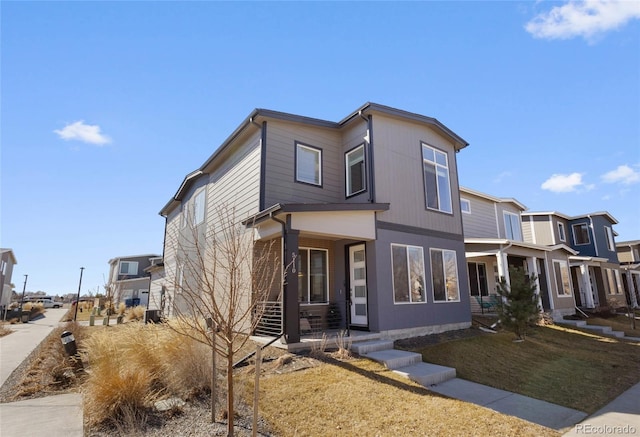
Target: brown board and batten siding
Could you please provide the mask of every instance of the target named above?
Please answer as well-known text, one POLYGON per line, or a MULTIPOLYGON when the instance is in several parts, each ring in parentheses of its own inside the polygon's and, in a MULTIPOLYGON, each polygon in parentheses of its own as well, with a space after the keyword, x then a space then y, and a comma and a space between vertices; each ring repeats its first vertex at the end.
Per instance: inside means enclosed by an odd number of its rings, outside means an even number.
POLYGON ((462 235, 462 222, 460 218, 460 205, 456 158, 453 143, 428 126, 409 122, 376 113, 373 117, 374 160, 376 191, 376 202, 390 203, 390 209, 379 214, 377 220, 452 234, 462 235), (426 206, 422 158, 422 142, 447 153, 451 192, 452 214, 429 210, 426 206))
POLYGON ((265 208, 280 203, 335 203, 344 200, 344 181, 342 157, 342 140, 340 131, 336 129, 311 126, 290 122, 269 119, 267 123, 266 143, 265 190, 265 208), (295 150, 298 143, 322 149, 322 173, 321 186, 295 182, 295 150))
POLYGON ((498 238, 498 229, 496 221, 495 203, 479 197, 468 192, 463 191, 460 196, 470 202, 470 214, 462 214, 464 233, 465 237, 470 238, 498 238))
MULTIPOLYGON (((542 245, 551 245, 563 243, 559 238, 557 228, 558 221, 552 216, 548 215, 540 215, 526 214, 523 218, 523 224, 527 222, 530 232, 524 240, 527 241, 542 245)), ((569 239, 569 231, 566 222, 562 222, 565 224, 565 238, 569 239)), ((566 243, 569 244, 568 240, 566 243)))

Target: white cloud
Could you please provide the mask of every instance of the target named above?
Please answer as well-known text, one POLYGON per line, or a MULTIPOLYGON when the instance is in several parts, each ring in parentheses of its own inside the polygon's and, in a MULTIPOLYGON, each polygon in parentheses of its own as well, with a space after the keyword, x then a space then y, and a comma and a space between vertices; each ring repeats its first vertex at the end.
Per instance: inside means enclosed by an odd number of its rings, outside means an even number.
POLYGON ((97 125, 88 125, 82 120, 69 124, 67 124, 63 129, 54 131, 61 139, 68 140, 75 140, 91 144, 103 145, 111 142, 111 139, 107 136, 101 133, 101 128, 97 125))
POLYGON ((621 27, 631 20, 640 18, 640 1, 634 0, 572 0, 561 6, 555 6, 550 11, 539 14, 525 25, 525 29, 536 38, 551 39, 567 39, 578 36, 590 40, 595 36, 621 27))
POLYGON ((499 183, 503 182, 504 179, 511 177, 512 173, 508 171, 504 171, 496 176, 493 180, 494 183, 499 183))
MULTIPOLYGON (((558 174, 554 174, 541 185, 541 189, 559 193, 577 191, 581 186, 585 186, 582 180, 582 174, 575 172, 568 175, 558 174)), ((588 189, 594 188, 592 186, 585 187, 588 189)))
POLYGON ((636 171, 627 165, 620 165, 614 170, 610 171, 606 173, 601 176, 602 180, 607 183, 621 183, 627 185, 639 182, 640 180, 640 172, 636 171))

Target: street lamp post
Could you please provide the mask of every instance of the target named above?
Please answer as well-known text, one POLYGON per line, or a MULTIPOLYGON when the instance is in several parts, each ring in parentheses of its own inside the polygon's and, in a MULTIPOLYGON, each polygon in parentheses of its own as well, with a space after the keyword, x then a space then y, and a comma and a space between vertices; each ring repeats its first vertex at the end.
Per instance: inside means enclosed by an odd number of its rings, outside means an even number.
POLYGON ((74 316, 73 320, 76 321, 78 308, 79 305, 81 288, 82 278, 84 267, 82 267, 80 268, 81 272, 80 275, 78 291, 77 296, 75 309, 74 316))
POLYGON ((24 276, 25 278, 23 288, 23 290, 20 303, 20 310, 22 310, 25 296, 27 279, 28 279, 28 275, 26 273, 24 276))
POLYGON ((20 310, 19 316, 21 321, 22 321, 22 312, 23 308, 24 300, 26 289, 26 285, 28 277, 27 273, 26 275, 25 273, 25 278, 24 282, 22 295, 21 298, 19 310, 20 310))

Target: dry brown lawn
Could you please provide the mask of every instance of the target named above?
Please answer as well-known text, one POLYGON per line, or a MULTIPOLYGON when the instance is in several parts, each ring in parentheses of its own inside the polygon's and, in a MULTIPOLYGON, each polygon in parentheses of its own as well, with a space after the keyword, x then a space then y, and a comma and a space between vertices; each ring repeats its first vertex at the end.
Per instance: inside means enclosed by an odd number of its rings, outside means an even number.
MULTIPOLYGON (((342 362, 334 360, 301 371, 279 374, 274 373, 260 380, 260 413, 274 429, 276 435, 291 436, 345 435, 389 436, 418 435, 533 436, 559 436, 556 431, 471 404, 441 396, 392 372, 381 365, 365 359, 353 359, 342 362)), ((254 380, 247 378, 248 392, 254 380)))
POLYGON ((513 333, 503 332, 423 347, 419 350, 424 361, 456 368, 458 377, 572 408, 588 413, 593 413, 624 391, 640 381, 640 343, 619 340, 598 335, 594 333, 554 325, 533 328, 523 343, 513 343, 513 333))

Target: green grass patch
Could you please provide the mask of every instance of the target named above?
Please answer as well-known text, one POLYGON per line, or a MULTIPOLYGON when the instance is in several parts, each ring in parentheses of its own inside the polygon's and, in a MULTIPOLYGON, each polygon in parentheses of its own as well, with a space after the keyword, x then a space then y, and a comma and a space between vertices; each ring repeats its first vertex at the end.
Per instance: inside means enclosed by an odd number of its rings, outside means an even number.
POLYGON ((553 325, 532 328, 526 341, 519 343, 513 342, 513 333, 503 332, 423 347, 416 351, 421 353, 424 361, 456 368, 458 377, 572 408, 588 413, 594 412, 640 380, 640 344, 610 338, 553 325))

